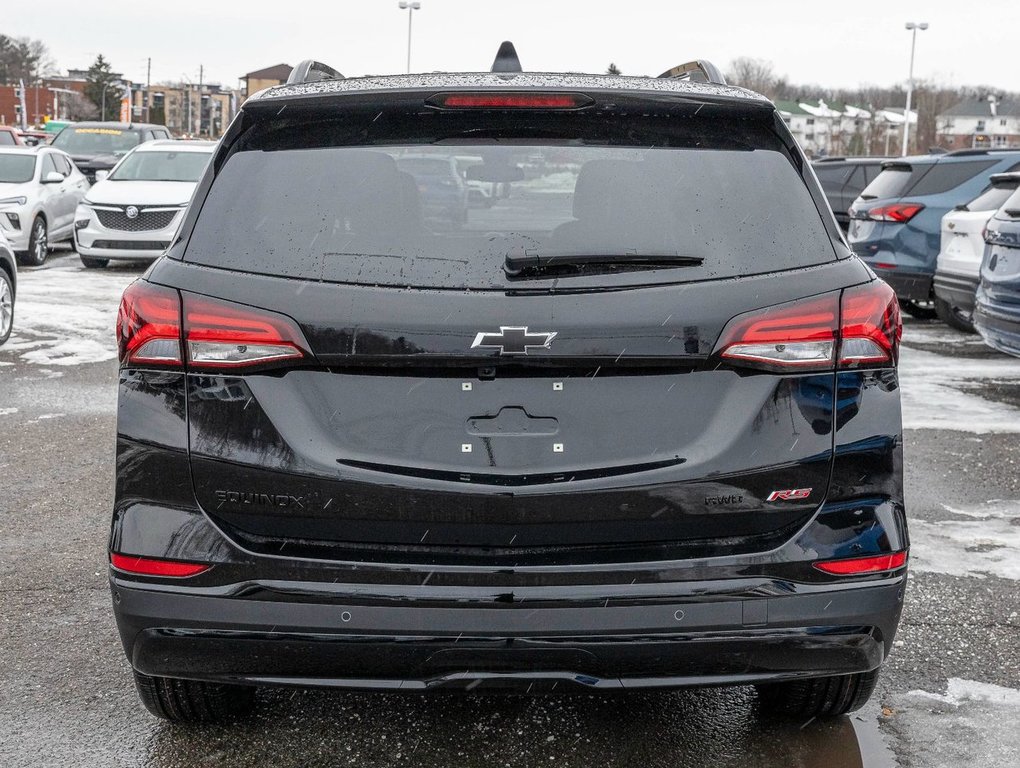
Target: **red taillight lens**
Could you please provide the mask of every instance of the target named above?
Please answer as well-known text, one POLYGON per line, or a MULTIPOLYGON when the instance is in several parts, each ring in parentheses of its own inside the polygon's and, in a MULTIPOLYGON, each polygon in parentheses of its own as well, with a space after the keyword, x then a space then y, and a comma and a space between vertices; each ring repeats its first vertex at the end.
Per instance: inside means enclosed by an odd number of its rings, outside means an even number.
POLYGON ((139 280, 132 283, 123 293, 118 314, 116 329, 120 363, 124 365, 180 365, 182 361, 180 340, 181 332, 180 322, 181 310, 179 296, 176 290, 139 280))
POLYGON ((828 574, 837 575, 853 575, 891 571, 899 569, 905 566, 907 558, 907 551, 903 551, 886 555, 841 559, 813 563, 813 567, 828 574))
POLYGON ((297 324, 288 317, 263 310, 258 310, 219 300, 185 293, 184 300, 184 329, 189 367, 197 368, 233 368, 293 361, 307 356, 307 345, 297 324))
POLYGON ((907 222, 924 209, 925 205, 917 203, 898 203, 894 204, 876 207, 866 212, 869 219, 876 221, 903 223, 907 222))
POLYGON ((832 367, 836 339, 835 330, 838 320, 838 293, 830 293, 823 296, 776 306, 740 315, 730 322, 720 339, 719 346, 722 358, 743 362, 770 369, 832 367))
POLYGON ((902 333, 901 314, 895 292, 883 281, 875 281, 868 284, 847 289, 843 292, 842 305, 840 355, 840 367, 894 363, 898 360, 898 348, 902 333))
POLYGON ((882 281, 877 280, 868 284, 844 290, 842 296, 837 292, 738 315, 726 327, 717 346, 723 359, 750 366, 770 370, 832 370, 838 343, 840 367, 896 364, 902 328, 899 307, 894 291, 882 281))
POLYGON ((439 93, 426 100, 427 105, 444 109, 577 109, 588 106, 594 102, 591 98, 582 94, 566 93, 469 92, 465 93, 439 93))
POLYGON ((117 320, 117 336, 121 365, 182 367, 185 350, 188 367, 203 370, 269 366, 290 362, 311 356, 301 330, 292 319, 276 313, 188 293, 180 294, 175 290, 139 280, 129 286, 123 295, 117 320))
POLYGON ((111 564, 115 569, 128 573, 151 576, 168 577, 190 577, 209 570, 212 566, 205 564, 190 563, 178 561, 141 557, 114 553, 110 557, 111 564))

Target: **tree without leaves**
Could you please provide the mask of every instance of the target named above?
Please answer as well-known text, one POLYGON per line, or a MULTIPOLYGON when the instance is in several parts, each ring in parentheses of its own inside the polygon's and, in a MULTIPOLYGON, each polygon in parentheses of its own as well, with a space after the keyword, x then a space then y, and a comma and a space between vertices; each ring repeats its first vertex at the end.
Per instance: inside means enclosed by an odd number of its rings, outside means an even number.
POLYGON ((775 74, 772 63, 766 60, 747 57, 739 57, 731 62, 725 77, 729 83, 760 93, 770 98, 777 98, 778 89, 785 86, 785 80, 775 74))
POLYGON ((54 64, 44 43, 24 37, 16 39, 0 34, 0 84, 16 84, 22 79, 28 84, 53 73, 54 64))

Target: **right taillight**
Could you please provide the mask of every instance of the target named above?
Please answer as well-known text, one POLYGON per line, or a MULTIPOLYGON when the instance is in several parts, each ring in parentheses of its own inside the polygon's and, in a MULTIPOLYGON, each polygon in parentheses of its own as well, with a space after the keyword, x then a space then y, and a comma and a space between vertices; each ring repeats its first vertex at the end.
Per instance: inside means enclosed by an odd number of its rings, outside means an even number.
POLYGON ((899 343, 902 333, 902 323, 898 300, 893 290, 883 281, 877 280, 870 283, 844 290, 841 303, 840 351, 839 358, 840 368, 892 364, 897 363, 899 343))
POLYGON ((206 370, 260 368, 294 362, 311 356, 301 330, 293 320, 277 313, 175 290, 139 280, 129 286, 123 295, 118 316, 117 335, 121 366, 152 366, 182 368, 186 362, 188 369, 206 370))
POLYGON ((894 292, 883 281, 875 280, 869 284, 775 306, 738 315, 727 324, 717 345, 721 358, 737 365, 775 371, 832 370, 837 363, 840 368, 871 367, 896 364, 902 327, 898 303, 894 292))
POLYGON ((888 205, 878 206, 867 211, 867 218, 876 221, 899 223, 905 223, 909 221, 921 211, 925 206, 919 203, 896 203, 888 205))

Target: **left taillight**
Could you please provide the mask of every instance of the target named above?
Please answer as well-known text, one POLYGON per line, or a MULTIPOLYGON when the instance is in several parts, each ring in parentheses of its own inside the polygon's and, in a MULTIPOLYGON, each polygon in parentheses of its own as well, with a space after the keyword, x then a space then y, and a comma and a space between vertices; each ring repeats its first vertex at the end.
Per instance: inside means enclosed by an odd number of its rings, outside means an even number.
POLYGON ((186 364, 189 369, 204 370, 259 368, 289 364, 311 356, 301 330, 293 320, 277 313, 163 287, 139 279, 124 291, 118 315, 117 334, 121 366, 151 366, 181 368, 186 364))
POLYGON ((868 219, 875 221, 898 223, 905 223, 909 221, 926 207, 922 204, 918 203, 895 203, 876 207, 869 210, 865 213, 868 219))
POLYGON ((228 368, 232 369, 293 362, 309 355, 302 333, 294 321, 283 315, 207 297, 185 294, 183 311, 185 340, 189 367, 204 369, 228 368))
POLYGON ((179 294, 176 290, 139 280, 129 285, 122 296, 119 309, 116 329, 120 362, 122 366, 182 366, 181 327, 181 307, 179 294))
POLYGON ((831 370, 837 362, 840 368, 895 365, 902 328, 898 303, 894 292, 882 281, 876 280, 868 284, 738 315, 727 324, 717 345, 720 357, 733 364, 775 371, 831 370))

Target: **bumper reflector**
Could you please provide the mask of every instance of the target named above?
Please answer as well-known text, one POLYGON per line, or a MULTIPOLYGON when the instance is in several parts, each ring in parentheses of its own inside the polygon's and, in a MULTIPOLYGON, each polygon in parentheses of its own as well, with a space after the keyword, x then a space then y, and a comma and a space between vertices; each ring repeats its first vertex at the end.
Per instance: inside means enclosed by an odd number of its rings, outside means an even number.
POLYGON ((907 551, 902 551, 895 553, 883 555, 825 561, 813 563, 813 567, 823 572, 835 575, 854 575, 890 571, 896 570, 905 566, 907 558, 907 551))
POLYGON ((129 573, 153 576, 168 577, 187 577, 196 575, 210 569, 210 565, 141 557, 112 553, 110 557, 111 565, 117 570, 129 573))

